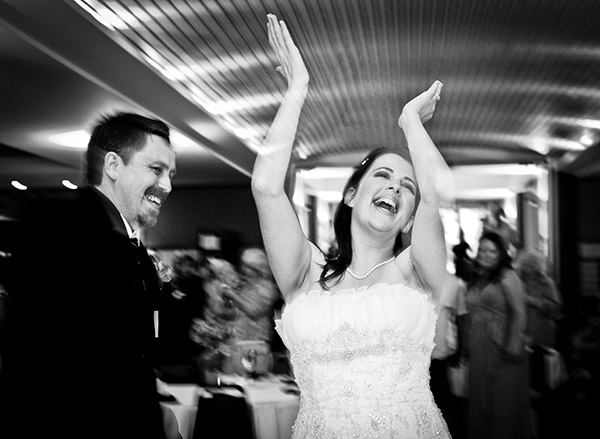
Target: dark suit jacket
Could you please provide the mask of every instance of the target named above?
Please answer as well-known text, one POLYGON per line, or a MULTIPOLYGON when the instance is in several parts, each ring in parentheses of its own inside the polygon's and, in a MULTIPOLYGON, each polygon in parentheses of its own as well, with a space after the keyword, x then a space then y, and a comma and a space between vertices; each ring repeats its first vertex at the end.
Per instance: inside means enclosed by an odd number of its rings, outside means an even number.
POLYGON ((11 415, 14 437, 143 438, 164 438, 160 407, 157 399, 152 353, 154 338, 153 309, 159 286, 156 270, 145 249, 131 244, 121 217, 113 204, 95 189, 80 190, 73 200, 56 204, 48 203, 34 211, 28 222, 22 246, 15 252, 10 286, 13 299, 10 324, 10 350, 6 366, 11 390, 11 415))

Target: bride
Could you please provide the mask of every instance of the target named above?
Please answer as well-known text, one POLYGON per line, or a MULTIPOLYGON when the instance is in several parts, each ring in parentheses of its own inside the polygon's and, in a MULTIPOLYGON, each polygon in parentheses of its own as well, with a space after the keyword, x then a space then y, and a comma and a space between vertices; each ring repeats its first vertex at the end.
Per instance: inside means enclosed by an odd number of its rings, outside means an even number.
POLYGON ((287 303, 276 328, 290 352, 292 365, 301 393, 300 409, 294 428, 294 438, 372 437, 415 438, 449 437, 448 430, 429 389, 429 365, 437 316, 436 306, 446 272, 446 256, 443 229, 438 210, 441 202, 447 197, 449 169, 423 126, 433 115, 442 87, 439 81, 405 105, 398 121, 407 141, 411 162, 392 149, 375 149, 357 165, 345 188, 335 216, 334 225, 339 251, 335 257, 327 256, 305 236, 283 187, 301 111, 308 92, 309 74, 284 22, 268 14, 268 37, 280 63, 277 69, 287 81, 287 89, 255 163, 252 179, 252 189, 258 211, 263 239, 275 279, 287 303), (403 236, 410 236, 411 245, 403 246, 403 236))

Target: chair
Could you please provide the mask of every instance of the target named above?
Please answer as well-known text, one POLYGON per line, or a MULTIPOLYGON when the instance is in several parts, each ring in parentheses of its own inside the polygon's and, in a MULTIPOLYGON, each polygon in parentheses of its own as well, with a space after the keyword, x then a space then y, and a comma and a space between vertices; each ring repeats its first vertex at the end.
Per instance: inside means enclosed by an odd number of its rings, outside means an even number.
POLYGON ((200 398, 198 404, 198 408, 194 430, 193 439, 212 439, 221 438, 254 439, 253 426, 249 409, 245 398, 223 394, 215 393, 212 398, 200 398))

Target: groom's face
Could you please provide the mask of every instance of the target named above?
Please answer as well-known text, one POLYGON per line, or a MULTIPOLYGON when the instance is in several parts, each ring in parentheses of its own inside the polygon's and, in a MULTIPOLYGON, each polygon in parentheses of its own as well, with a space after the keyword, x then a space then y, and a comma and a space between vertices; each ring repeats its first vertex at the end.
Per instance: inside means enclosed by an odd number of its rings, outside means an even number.
POLYGON ((117 185, 117 202, 124 217, 134 229, 155 226, 160 210, 172 189, 172 179, 176 171, 175 162, 175 154, 170 144, 163 137, 148 135, 145 146, 140 150, 135 152, 126 163, 122 162, 118 172, 117 185))

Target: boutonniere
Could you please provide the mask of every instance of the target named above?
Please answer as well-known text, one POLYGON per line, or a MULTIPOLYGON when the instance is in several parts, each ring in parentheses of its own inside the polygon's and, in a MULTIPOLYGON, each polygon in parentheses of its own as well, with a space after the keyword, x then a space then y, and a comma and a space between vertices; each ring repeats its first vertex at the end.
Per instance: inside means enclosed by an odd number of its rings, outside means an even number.
POLYGON ((171 282, 172 278, 172 271, 173 273, 172 267, 164 263, 155 251, 148 250, 148 253, 153 263, 160 281, 160 286, 162 287, 164 283, 171 282))

